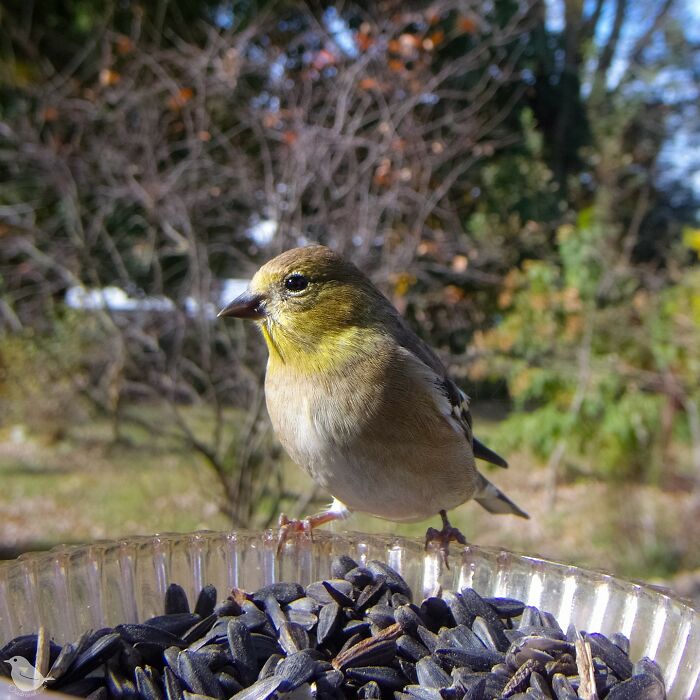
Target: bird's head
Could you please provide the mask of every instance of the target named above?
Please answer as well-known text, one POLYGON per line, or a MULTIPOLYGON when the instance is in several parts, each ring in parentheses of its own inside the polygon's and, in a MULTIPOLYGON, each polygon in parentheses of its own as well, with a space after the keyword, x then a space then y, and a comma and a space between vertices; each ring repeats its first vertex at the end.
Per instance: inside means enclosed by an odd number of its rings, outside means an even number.
POLYGON ((302 360, 318 361, 330 353, 349 349, 359 329, 380 323, 382 314, 390 313, 391 305, 357 267, 326 247, 317 245, 288 250, 263 265, 252 278, 248 290, 230 303, 220 312, 218 316, 251 319, 259 322, 271 353, 286 363, 299 364, 302 360))
POLYGON ((6 661, 13 669, 18 666, 28 666, 29 662, 23 657, 18 656, 14 656, 6 660, 6 661))

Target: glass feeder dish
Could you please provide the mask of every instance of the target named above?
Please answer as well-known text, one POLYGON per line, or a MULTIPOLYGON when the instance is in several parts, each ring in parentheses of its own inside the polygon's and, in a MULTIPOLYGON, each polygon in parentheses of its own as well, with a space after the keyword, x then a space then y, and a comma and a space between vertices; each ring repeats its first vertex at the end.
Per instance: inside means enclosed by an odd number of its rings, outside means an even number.
MULTIPOLYGON (((26 554, 13 561, 0 563, 0 647, 19 635, 36 633, 42 625, 57 644, 76 640, 84 631, 127 622, 137 622, 162 613, 164 593, 170 582, 182 585, 192 603, 203 585, 214 584, 221 600, 233 586, 251 591, 280 579, 306 584, 329 576, 331 560, 344 553, 361 562, 376 559, 384 560, 404 577, 417 599, 432 594, 440 584, 444 590, 457 590, 470 585, 481 595, 514 598, 552 613, 565 631, 571 623, 578 629, 607 635, 619 631, 631 640, 630 659, 647 656, 658 662, 664 674, 668 695, 672 700, 686 700, 700 691, 700 613, 683 601, 662 590, 597 572, 495 549, 471 546, 461 549, 453 545, 449 570, 441 566, 436 553, 426 553, 420 541, 388 536, 345 533, 338 535, 317 531, 311 540, 306 534, 287 543, 278 557, 276 540, 272 532, 235 531, 156 535, 88 545, 59 547, 47 552, 26 554)), ((17 690, 8 679, 0 677, 0 700, 17 698, 17 690)))

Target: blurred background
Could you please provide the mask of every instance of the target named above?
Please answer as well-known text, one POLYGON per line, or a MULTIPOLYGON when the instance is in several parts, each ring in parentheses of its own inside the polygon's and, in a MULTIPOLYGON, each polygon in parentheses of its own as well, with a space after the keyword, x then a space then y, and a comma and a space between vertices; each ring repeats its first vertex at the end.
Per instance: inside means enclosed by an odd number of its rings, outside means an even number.
MULTIPOLYGON (((700 595, 700 117, 700 8, 691 0, 436 0, 430 3, 179 0, 3 0, 0 14, 0 558, 61 543, 166 531, 270 526, 279 514, 308 515, 328 498, 282 453, 269 428, 261 387, 265 348, 253 325, 215 319, 217 310, 239 292, 260 263, 289 247, 315 241, 331 245, 366 270, 421 335, 437 349, 473 401, 476 435, 510 460, 511 468, 489 476, 533 516, 527 523, 464 505, 451 518, 471 540, 668 584, 685 596, 700 595)), ((401 526, 356 515, 346 527, 419 536, 427 524, 401 526)))

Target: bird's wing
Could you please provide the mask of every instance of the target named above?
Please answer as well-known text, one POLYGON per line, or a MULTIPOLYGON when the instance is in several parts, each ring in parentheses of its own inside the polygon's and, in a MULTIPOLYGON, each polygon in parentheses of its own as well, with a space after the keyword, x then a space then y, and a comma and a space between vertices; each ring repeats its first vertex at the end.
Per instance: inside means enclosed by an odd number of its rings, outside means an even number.
POLYGON ((469 442, 472 446, 475 457, 504 468, 508 466, 507 461, 501 457, 473 436, 469 397, 461 390, 449 376, 444 365, 434 351, 408 327, 400 316, 396 313, 394 333, 399 344, 411 353, 431 369, 435 373, 437 386, 450 402, 450 414, 458 422, 465 433, 469 442))

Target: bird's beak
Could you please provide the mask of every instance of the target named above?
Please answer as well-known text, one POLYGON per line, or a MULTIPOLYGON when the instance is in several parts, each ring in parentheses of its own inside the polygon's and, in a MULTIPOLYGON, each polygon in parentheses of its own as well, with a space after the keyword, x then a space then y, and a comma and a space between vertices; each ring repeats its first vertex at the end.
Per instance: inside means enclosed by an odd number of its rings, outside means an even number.
POLYGON ((246 291, 231 302, 218 313, 218 317, 232 317, 253 320, 262 320, 265 316, 265 297, 260 294, 255 294, 249 291, 246 291))

